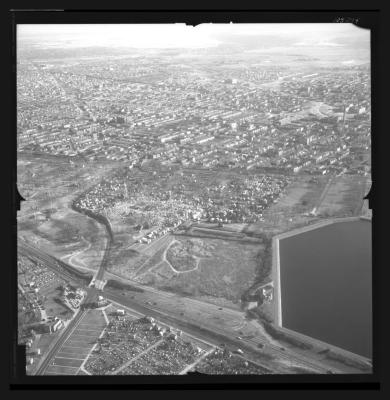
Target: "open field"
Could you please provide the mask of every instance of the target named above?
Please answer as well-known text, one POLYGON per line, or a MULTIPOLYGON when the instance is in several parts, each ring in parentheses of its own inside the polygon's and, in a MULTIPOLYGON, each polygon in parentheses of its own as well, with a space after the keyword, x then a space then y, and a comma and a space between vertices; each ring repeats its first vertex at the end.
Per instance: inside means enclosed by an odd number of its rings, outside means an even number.
POLYGON ((115 237, 115 242, 111 249, 111 256, 108 265, 108 270, 128 278, 133 278, 146 272, 163 261, 162 255, 174 238, 170 235, 165 235, 153 241, 149 244, 137 244, 129 246, 124 243, 118 242, 116 234, 115 237))
POLYGON ((22 154, 18 156, 17 184, 19 192, 25 200, 21 204, 21 209, 18 213, 18 234, 35 243, 49 253, 61 258, 71 258, 75 253, 79 253, 72 258, 70 264, 82 267, 97 268, 102 256, 101 248, 104 248, 105 232, 103 228, 93 220, 70 209, 70 204, 76 195, 99 181, 117 167, 116 163, 101 165, 96 163, 78 162, 71 164, 65 159, 40 156, 35 157, 22 154))
POLYGON ((328 181, 330 177, 323 177, 297 176, 295 180, 286 188, 286 194, 279 199, 277 203, 270 207, 269 212, 271 215, 273 211, 285 211, 290 214, 301 213, 310 210, 311 206, 315 205, 315 201, 319 198, 323 189, 328 181))
POLYGON ((183 240, 181 241, 176 241, 169 247, 166 255, 167 261, 171 264, 175 271, 182 272, 187 272, 192 271, 197 269, 200 262, 202 258, 211 258, 214 247, 212 244, 204 242, 202 240, 194 238, 194 239, 183 240))
POLYGON ((187 238, 176 236, 175 241, 168 250, 164 261, 154 269, 137 277, 137 280, 163 289, 187 295, 198 296, 206 295, 238 302, 242 294, 251 286, 255 278, 257 263, 257 254, 263 250, 263 246, 237 242, 231 242, 219 239, 211 239, 187 238))
POLYGON ((274 204, 263 212, 263 220, 246 226, 243 231, 250 234, 263 233, 273 236, 297 228, 321 221, 322 218, 351 216, 367 213, 363 207, 363 198, 369 190, 369 178, 355 175, 344 175, 336 177, 324 176, 316 176, 314 177, 298 175, 286 188, 283 196, 274 204))
POLYGON ((124 249, 120 247, 116 241, 111 250, 111 255, 109 260, 107 264, 107 270, 112 272, 123 276, 128 278, 133 277, 137 270, 147 261, 149 257, 137 251, 130 249, 124 249))
POLYGON ((302 176, 298 175, 286 188, 283 195, 279 198, 277 202, 264 211, 263 216, 263 220, 255 223, 249 224, 245 227, 244 232, 251 234, 264 233, 271 236, 318 220, 318 217, 306 215, 316 206, 321 194, 330 177, 318 177, 302 176))
POLYGON ((339 177, 334 178, 322 201, 317 210, 318 214, 325 217, 334 216, 345 216, 360 215, 363 205, 363 198, 368 194, 367 187, 367 178, 360 176, 344 175, 339 177))
POLYGON ((22 221, 18 223, 18 232, 30 241, 34 242, 47 252, 59 258, 63 259, 70 264, 76 267, 80 266, 95 269, 97 268, 103 255, 104 244, 106 239, 104 229, 92 219, 82 215, 70 209, 63 208, 52 214, 48 220, 42 221, 29 220, 30 225, 27 225, 22 221))

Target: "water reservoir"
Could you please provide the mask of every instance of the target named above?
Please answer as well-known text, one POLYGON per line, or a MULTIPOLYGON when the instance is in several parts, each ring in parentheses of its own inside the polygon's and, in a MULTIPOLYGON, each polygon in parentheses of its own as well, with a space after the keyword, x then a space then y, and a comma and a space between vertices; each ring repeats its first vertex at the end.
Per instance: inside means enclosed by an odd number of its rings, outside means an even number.
POLYGON ((372 271, 371 222, 366 220, 356 220, 345 222, 339 222, 279 239, 281 312, 282 318, 282 326, 368 358, 372 357, 372 271))

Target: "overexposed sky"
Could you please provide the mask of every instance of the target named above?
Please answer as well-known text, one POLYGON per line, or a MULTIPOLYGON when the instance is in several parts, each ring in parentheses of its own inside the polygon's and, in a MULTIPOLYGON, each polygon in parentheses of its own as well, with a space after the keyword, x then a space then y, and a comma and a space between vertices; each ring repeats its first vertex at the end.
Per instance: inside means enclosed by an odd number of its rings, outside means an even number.
POLYGON ((19 42, 27 42, 43 46, 85 47, 96 46, 145 48, 172 48, 176 47, 191 48, 199 48, 212 47, 227 42, 229 38, 262 37, 279 37, 284 40, 290 40, 292 46, 308 46, 341 47, 354 40, 363 40, 368 43, 370 32, 350 24, 338 23, 323 23, 297 24, 293 23, 275 24, 214 24, 208 23, 194 27, 183 24, 88 24, 81 25, 71 24, 42 25, 22 24, 17 25, 17 38, 19 42))

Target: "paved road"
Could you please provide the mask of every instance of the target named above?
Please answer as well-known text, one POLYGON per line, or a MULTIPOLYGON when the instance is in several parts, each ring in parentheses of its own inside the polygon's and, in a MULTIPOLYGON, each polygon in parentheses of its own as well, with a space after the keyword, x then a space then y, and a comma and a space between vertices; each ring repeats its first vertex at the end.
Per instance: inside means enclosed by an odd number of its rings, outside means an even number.
MULTIPOLYGON (((205 317, 202 323, 202 317, 195 323, 195 313, 187 318, 187 314, 180 318, 177 314, 177 310, 164 309, 164 299, 175 302, 179 300, 178 296, 173 294, 163 292, 153 289, 148 289, 148 294, 154 296, 158 302, 155 307, 151 307, 138 301, 121 295, 120 292, 107 288, 104 292, 107 299, 113 301, 142 313, 156 318, 172 326, 175 326, 197 337, 202 338, 210 342, 218 344, 222 341, 234 349, 239 347, 247 351, 247 354, 256 353, 260 355, 264 352, 258 349, 258 344, 263 344, 271 353, 279 358, 294 362, 321 373, 325 373, 329 368, 324 367, 320 360, 313 360, 301 354, 281 350, 280 347, 272 345, 264 338, 258 335, 252 338, 242 338, 242 340, 238 340, 233 326, 229 326, 225 324, 214 323, 210 326, 211 321, 206 321, 205 317)), ((39 370, 42 373, 61 345, 69 335, 84 313, 80 311, 73 321, 72 320, 59 340, 49 353, 45 361, 42 365, 39 370)), ((217 317, 216 306, 193 299, 184 298, 183 300, 188 303, 187 309, 189 314, 194 308, 199 308, 201 314, 207 308, 209 313, 214 313, 217 317)), ((34 253, 37 258, 47 266, 53 268, 53 258, 36 248, 34 253)), ((237 316, 239 315, 241 320, 243 314, 237 310, 231 310, 224 308, 223 311, 226 315, 231 315, 231 320, 238 321, 237 316)), ((91 301, 92 297, 97 295, 98 291, 93 288, 89 288, 84 303, 91 301)), ((67 274, 61 270, 56 271, 61 275, 67 274)), ((337 373, 341 371, 332 368, 333 372, 337 373)), ((141 292, 139 296, 144 295, 141 292)))
POLYGON ((96 220, 96 222, 102 225, 104 225, 103 226, 107 233, 106 245, 103 257, 101 262, 97 273, 95 276, 95 280, 98 281, 103 281, 104 275, 109 257, 112 244, 113 240, 112 236, 105 225, 101 224, 100 222, 96 220))
MULTIPOLYGON (((285 350, 281 350, 281 347, 272 345, 265 339, 260 337, 248 338, 242 338, 242 340, 237 340, 236 336, 237 332, 219 328, 215 326, 211 327, 204 326, 200 321, 196 324, 157 310, 115 293, 106 291, 105 295, 107 299, 111 300, 149 316, 151 316, 169 325, 172 325, 186 332, 215 344, 218 345, 222 342, 234 349, 240 348, 246 351, 248 355, 255 353, 261 356, 264 350, 258 350, 258 345, 261 344, 279 358, 304 366, 320 373, 326 373, 330 368, 324 367, 321 362, 317 362, 299 354, 295 354, 285 350)), ((339 373, 339 370, 332 368, 334 373, 339 373)))
MULTIPOLYGON (((64 278, 70 280, 75 281, 79 281, 82 279, 80 274, 79 278, 75 275, 68 271, 64 268, 61 268, 61 266, 67 266, 67 264, 56 258, 42 251, 38 248, 28 243, 24 242, 20 242, 18 245, 18 252, 27 256, 33 257, 34 258, 45 264, 45 266, 54 271, 64 278)), ((88 277, 88 273, 84 276, 88 277)))
MULTIPOLYGON (((88 310, 81 310, 81 308, 69 323, 62 333, 58 338, 53 347, 49 351, 43 360, 40 366, 37 370, 35 374, 38 375, 44 375, 47 368, 55 357, 57 353, 65 342, 73 332, 86 314, 88 310)), ((93 301, 96 296, 96 290, 92 289, 88 289, 87 294, 82 303, 83 304, 87 304, 93 301)))
POLYGON ((36 371, 35 375, 44 375, 45 371, 52 361, 58 351, 73 331, 84 316, 86 312, 84 311, 78 313, 68 325, 62 333, 62 334, 57 340, 54 345, 49 351, 40 366, 36 371))

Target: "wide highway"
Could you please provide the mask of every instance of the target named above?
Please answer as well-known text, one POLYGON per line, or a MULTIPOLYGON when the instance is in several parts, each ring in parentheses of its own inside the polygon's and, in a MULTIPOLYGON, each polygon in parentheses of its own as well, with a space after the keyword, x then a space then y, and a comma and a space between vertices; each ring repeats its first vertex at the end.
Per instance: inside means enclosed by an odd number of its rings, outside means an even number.
MULTIPOLYGON (((181 317, 177 316, 172 312, 166 309, 162 309, 163 298, 172 298, 173 301, 176 295, 165 293, 166 297, 156 289, 147 289, 143 287, 149 295, 154 296, 156 300, 155 307, 152 307, 147 304, 136 299, 121 295, 119 291, 112 289, 105 289, 104 294, 107 299, 139 312, 156 318, 170 325, 172 325, 199 338, 203 338, 218 345, 222 342, 234 349, 240 348, 245 351, 250 356, 257 355, 260 359, 265 352, 273 356, 278 359, 282 359, 320 373, 325 373, 329 371, 333 373, 341 373, 346 371, 341 371, 334 368, 328 368, 319 360, 315 360, 308 357, 269 343, 266 338, 260 336, 252 337, 244 337, 237 339, 237 332, 226 327, 206 324, 200 320, 196 324, 191 316, 185 315, 181 317), (264 345, 264 350, 258 348, 259 344, 264 345)), ((67 278, 73 278, 71 274, 56 265, 56 259, 37 248, 23 245, 22 247, 25 253, 32 255, 47 267, 55 270, 58 274, 67 278)), ((56 344, 50 351, 45 361, 40 367, 38 371, 42 373, 67 337, 83 315, 81 310, 74 319, 69 324, 65 331, 61 336, 56 344)), ((83 303, 91 301, 91 296, 97 293, 96 289, 88 289, 87 296, 83 303)), ((185 300, 192 303, 194 307, 203 303, 198 300, 185 298, 185 300)), ((235 314, 239 311, 223 309, 226 312, 235 314)), ((210 307, 210 304, 204 303, 204 305, 210 307)), ((275 360, 274 365, 278 364, 275 360)))
MULTIPOLYGON (((234 350, 238 348, 244 350, 247 356, 257 354, 259 357, 264 356, 263 350, 259 350, 259 344, 263 345, 268 354, 272 354, 276 358, 282 359, 322 374, 331 371, 336 374, 342 371, 324 366, 321 362, 317 362, 301 355, 291 353, 289 350, 282 350, 282 348, 271 344, 265 339, 260 337, 250 338, 243 337, 239 341, 236 336, 237 332, 229 332, 223 329, 219 329, 215 326, 211 327, 207 327, 200 322, 197 324, 173 316, 157 310, 115 293, 111 290, 105 290, 105 296, 107 299, 139 312, 146 315, 151 316, 169 325, 172 325, 196 337, 206 340, 219 346, 223 343, 227 346, 234 350)), ((270 364, 265 366, 270 369, 270 364)))
POLYGON ((80 281, 84 273, 86 279, 91 278, 91 275, 80 271, 78 276, 77 276, 66 269, 67 264, 51 255, 48 254, 36 247, 24 241, 19 241, 18 246, 18 252, 26 256, 31 257, 36 259, 42 263, 47 267, 66 279, 76 281, 80 281))

